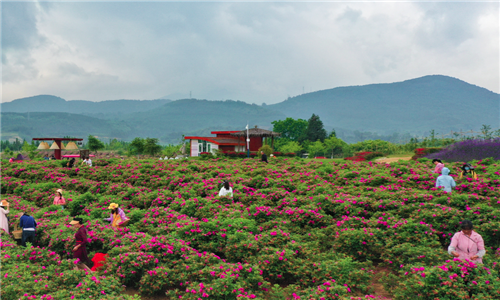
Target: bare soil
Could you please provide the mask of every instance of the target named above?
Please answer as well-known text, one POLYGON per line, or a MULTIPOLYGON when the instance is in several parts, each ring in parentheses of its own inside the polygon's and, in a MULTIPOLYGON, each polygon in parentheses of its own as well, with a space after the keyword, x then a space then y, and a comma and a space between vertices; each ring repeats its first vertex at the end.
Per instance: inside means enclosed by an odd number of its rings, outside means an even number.
POLYGON ((376 159, 375 162, 381 163, 385 163, 396 162, 400 160, 402 160, 406 161, 411 160, 411 156, 405 156, 403 157, 393 157, 389 158, 383 157, 385 158, 376 159))
POLYGON ((373 295, 377 296, 377 299, 392 300, 392 296, 389 292, 385 290, 383 284, 379 282, 380 279, 387 276, 387 274, 391 273, 391 272, 388 268, 384 267, 376 267, 374 270, 374 274, 371 279, 370 283, 372 288, 374 289, 373 294, 373 295))

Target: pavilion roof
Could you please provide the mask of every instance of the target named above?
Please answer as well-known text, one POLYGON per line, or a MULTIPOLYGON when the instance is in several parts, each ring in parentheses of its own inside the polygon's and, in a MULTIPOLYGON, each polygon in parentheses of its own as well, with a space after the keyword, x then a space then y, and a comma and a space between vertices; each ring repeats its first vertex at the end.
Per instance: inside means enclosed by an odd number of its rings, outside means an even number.
MULTIPOLYGON (((261 137, 276 137, 282 135, 279 133, 259 128, 256 125, 255 128, 252 128, 248 130, 248 136, 251 137, 256 137, 254 136, 261 137)), ((238 132, 232 133, 231 134, 231 135, 236 136, 247 136, 247 129, 238 132)))

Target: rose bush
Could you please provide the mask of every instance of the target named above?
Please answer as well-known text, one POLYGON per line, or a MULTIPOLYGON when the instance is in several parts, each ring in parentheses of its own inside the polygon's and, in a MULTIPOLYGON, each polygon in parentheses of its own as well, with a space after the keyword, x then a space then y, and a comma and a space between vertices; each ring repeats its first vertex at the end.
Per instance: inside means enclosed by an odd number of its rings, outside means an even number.
POLYGON ((458 180, 459 163, 446 163, 457 182, 457 189, 450 195, 434 187, 436 176, 428 159, 390 163, 303 160, 281 156, 264 165, 255 158, 234 160, 229 158, 174 160, 110 160, 94 167, 71 170, 51 161, 2 164, 2 197, 11 203, 9 218, 12 232, 21 212, 28 211, 38 222, 37 237, 32 248, 22 248, 8 234, 2 234, 2 271, 2 292, 13 300, 34 297, 40 299, 120 299, 124 285, 135 287, 144 295, 161 294, 180 299, 272 299, 357 299, 373 296, 370 284, 374 266, 384 266, 396 277, 382 279, 397 300, 416 295, 422 299, 473 297, 480 299, 498 299, 499 288, 500 252, 500 163, 491 159, 474 162, 479 178, 458 180), (476 231, 483 236, 487 250, 483 266, 465 266, 468 275, 449 284, 443 266, 452 270, 464 268, 464 262, 451 261, 446 249, 462 218, 472 220, 476 231), (71 250, 74 246, 74 229, 67 224, 75 216, 82 217, 89 233, 89 257, 98 251, 109 255, 104 267, 96 273, 75 270, 71 250), (109 216, 109 203, 118 203, 131 220, 125 228, 114 228, 101 219, 109 216), (67 203, 64 210, 52 204, 56 188, 63 188, 67 203), (224 180, 228 180, 233 188, 233 198, 217 196, 224 180))

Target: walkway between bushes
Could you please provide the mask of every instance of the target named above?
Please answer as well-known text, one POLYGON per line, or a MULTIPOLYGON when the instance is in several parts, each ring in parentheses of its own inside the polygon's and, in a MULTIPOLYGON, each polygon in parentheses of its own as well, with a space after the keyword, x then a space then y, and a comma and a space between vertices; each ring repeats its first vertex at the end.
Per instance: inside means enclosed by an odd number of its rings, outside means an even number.
POLYGON ((411 160, 411 156, 406 156, 404 157, 392 157, 390 158, 384 157, 374 160, 374 162, 383 163, 397 162, 398 160, 402 160, 406 161, 411 160))

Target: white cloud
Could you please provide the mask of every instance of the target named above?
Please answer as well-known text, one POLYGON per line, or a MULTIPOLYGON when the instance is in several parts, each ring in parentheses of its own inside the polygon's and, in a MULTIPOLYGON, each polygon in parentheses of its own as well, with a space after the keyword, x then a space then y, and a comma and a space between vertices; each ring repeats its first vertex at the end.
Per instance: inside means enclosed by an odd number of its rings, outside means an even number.
POLYGON ((191 90, 195 98, 243 100, 252 103, 274 103, 300 93, 340 86, 399 81, 431 74, 450 75, 499 93, 499 6, 494 3, 361 3, 357 2, 327 3, 145 3, 135 2, 103 3, 96 2, 77 3, 55 2, 47 8, 34 3, 3 3, 3 15, 12 16, 2 20, 3 101, 39 94, 51 94, 68 99, 104 100, 113 99, 150 99, 177 93, 188 95, 191 90))

